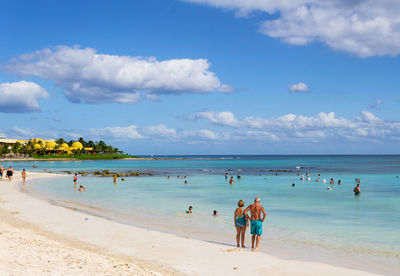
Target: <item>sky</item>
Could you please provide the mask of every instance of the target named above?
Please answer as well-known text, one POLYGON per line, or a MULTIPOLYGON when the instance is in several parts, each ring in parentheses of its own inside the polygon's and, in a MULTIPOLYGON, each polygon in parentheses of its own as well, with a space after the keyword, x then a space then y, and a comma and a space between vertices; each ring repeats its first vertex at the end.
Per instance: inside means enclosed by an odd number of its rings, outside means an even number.
POLYGON ((400 75, 400 2, 396 0, 317 0, 158 0, 132 1, 17 0, 0 2, 0 136, 10 138, 76 139, 80 137, 110 143, 127 153, 141 155, 206 154, 400 154, 400 75))

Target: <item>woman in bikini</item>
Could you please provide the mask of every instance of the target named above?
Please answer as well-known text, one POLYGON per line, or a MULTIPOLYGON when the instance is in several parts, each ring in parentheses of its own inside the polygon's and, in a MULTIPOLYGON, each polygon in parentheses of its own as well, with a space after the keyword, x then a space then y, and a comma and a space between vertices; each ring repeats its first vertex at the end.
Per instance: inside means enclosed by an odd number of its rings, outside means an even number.
POLYGON ((235 210, 234 215, 234 222, 237 232, 236 239, 237 243, 237 247, 240 247, 240 243, 242 247, 245 247, 244 244, 245 237, 246 227, 248 224, 248 218, 246 214, 244 212, 243 208, 245 204, 243 200, 238 201, 238 208, 235 210))

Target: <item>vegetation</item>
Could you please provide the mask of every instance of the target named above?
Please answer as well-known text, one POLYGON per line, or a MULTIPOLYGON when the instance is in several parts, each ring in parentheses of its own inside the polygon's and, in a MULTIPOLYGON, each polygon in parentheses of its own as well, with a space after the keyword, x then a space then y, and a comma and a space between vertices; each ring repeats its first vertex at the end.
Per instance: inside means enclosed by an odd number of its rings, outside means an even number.
POLYGON ((38 155, 34 154, 30 156, 37 159, 68 159, 89 160, 101 160, 120 159, 127 158, 131 157, 131 156, 124 154, 48 154, 38 155))
POLYGON ((25 144, 16 143, 11 145, 7 144, 0 145, 0 156, 23 157, 31 157, 39 159, 77 159, 82 160, 87 159, 94 160, 115 159, 119 159, 131 157, 131 156, 125 154, 117 148, 107 144, 103 141, 94 142, 90 140, 86 141, 81 137, 76 141, 71 140, 66 142, 63 138, 56 139, 54 148, 47 148, 46 143, 40 140, 35 142, 31 139, 25 144), (68 144, 68 147, 62 147, 63 143, 68 144), (76 142, 80 143, 79 147, 75 147, 76 142))

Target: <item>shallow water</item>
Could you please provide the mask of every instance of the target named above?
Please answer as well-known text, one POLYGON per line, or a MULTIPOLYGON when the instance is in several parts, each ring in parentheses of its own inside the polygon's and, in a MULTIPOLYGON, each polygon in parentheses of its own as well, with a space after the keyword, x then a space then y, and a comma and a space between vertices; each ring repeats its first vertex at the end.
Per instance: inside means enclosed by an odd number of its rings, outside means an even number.
MULTIPOLYGON (((155 176, 148 177, 131 177, 114 185, 111 178, 93 177, 79 177, 78 184, 86 186, 88 191, 80 193, 74 189, 72 177, 59 179, 31 185, 32 192, 62 204, 131 224, 148 227, 214 242, 232 243, 234 234, 233 221, 233 212, 239 199, 245 200, 246 204, 250 204, 255 196, 261 197, 267 215, 261 247, 266 252, 288 258, 314 260, 387 274, 394 275, 400 266, 400 180, 396 178, 400 171, 400 156, 224 156, 211 158, 203 157, 187 160, 140 160, 49 162, 35 162, 41 171, 46 167, 48 171, 109 169, 114 170, 152 170, 155 176), (244 177, 231 185, 224 178, 225 171, 235 176, 239 173, 244 177), (355 178, 361 178, 361 197, 355 197, 352 191, 355 185, 355 178), (300 174, 310 173, 311 181, 301 181, 297 175, 297 166, 301 166, 300 174), (183 213, 190 204, 194 207, 194 214, 188 215, 183 213), (328 184, 330 177, 342 180, 342 184, 328 184), (186 176, 189 184, 185 185, 183 179, 177 178, 177 174, 186 176), (291 171, 277 174, 270 169, 282 169, 291 171), (210 215, 215 208, 221 214, 216 217, 210 215), (319 173, 321 182, 314 182, 319 173), (323 183, 321 179, 326 179, 328 183, 323 183), (167 179, 166 175, 171 175, 171 179, 167 179), (327 191, 328 186, 333 190, 327 191)), ((14 162, 13 166, 19 168, 32 166, 32 162, 14 162)))

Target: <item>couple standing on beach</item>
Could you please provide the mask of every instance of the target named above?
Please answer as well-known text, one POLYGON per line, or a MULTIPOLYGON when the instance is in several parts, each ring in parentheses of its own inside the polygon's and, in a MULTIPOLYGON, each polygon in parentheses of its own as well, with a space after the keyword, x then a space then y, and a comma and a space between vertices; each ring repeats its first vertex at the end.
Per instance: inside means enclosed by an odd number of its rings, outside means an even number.
POLYGON ((237 247, 239 247, 241 241, 241 246, 244 247, 245 234, 246 228, 249 224, 248 221, 250 220, 251 231, 252 237, 252 249, 258 250, 261 234, 262 236, 262 224, 266 217, 266 213, 262 205, 260 205, 260 198, 256 197, 253 204, 249 205, 244 211, 243 208, 245 203, 242 199, 238 203, 238 207, 235 211, 234 216, 234 221, 237 232, 236 239, 237 243, 237 247), (250 211, 251 217, 246 214, 250 211), (261 217, 261 213, 263 214, 261 217), (256 244, 256 246, 253 245, 256 244))

